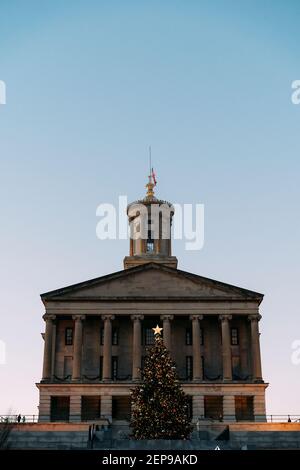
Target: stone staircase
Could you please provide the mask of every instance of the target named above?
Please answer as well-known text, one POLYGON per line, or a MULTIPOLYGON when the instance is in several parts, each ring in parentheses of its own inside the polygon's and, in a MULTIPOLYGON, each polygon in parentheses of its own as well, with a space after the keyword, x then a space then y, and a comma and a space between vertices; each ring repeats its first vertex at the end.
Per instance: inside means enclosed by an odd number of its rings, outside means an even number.
POLYGON ((96 431, 93 443, 93 449, 108 449, 149 450, 215 450, 217 446, 222 450, 230 449, 229 434, 229 427, 223 424, 217 424, 193 433, 190 440, 185 441, 177 440, 147 440, 135 441, 130 439, 130 429, 128 421, 123 420, 114 421, 109 429, 96 431))

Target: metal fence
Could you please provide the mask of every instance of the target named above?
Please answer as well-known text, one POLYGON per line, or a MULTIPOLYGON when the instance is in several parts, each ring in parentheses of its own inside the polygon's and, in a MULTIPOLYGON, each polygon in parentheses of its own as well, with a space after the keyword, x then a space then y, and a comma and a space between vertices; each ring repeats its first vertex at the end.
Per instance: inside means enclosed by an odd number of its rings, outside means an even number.
POLYGON ((293 415, 286 414, 284 415, 268 415, 266 416, 267 420, 267 422, 281 423, 292 422, 300 422, 300 415, 293 415))
MULTIPOLYGON (((18 423, 22 424, 27 423, 38 423, 38 415, 0 415, 0 423, 18 423)), ((289 422, 295 423, 300 422, 300 415, 287 414, 281 415, 272 414, 270 415, 266 415, 267 422, 272 423, 291 423, 289 422)), ((213 422, 215 420, 207 420, 203 417, 201 417, 201 421, 209 421, 213 422)))
POLYGON ((22 424, 27 423, 34 423, 38 422, 38 415, 0 415, 0 423, 18 423, 22 424))

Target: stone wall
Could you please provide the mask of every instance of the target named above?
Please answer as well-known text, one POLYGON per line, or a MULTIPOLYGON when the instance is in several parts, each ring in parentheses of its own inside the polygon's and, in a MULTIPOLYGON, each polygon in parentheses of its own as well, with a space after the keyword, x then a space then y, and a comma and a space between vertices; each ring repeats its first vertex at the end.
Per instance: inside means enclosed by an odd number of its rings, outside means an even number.
MULTIPOLYGON (((154 441, 135 441, 128 439, 113 439, 111 433, 108 429, 97 431, 94 443, 94 448, 129 449, 143 449, 147 450, 154 449, 202 449, 213 450, 217 445, 222 449, 283 449, 300 449, 300 423, 244 423, 224 425, 220 423, 212 425, 201 425, 198 431, 193 432, 190 439, 186 441, 170 441, 166 440, 154 441), (230 430, 227 434, 229 440, 218 438, 225 429, 230 430)), ((8 440, 9 447, 13 449, 88 449, 88 424, 46 423, 41 423, 27 424, 15 424, 8 440)))
MULTIPOLYGON (((77 422, 81 420, 81 397, 88 395, 98 395, 101 399, 101 416, 105 416, 107 419, 112 420, 112 397, 117 396, 129 396, 131 391, 134 386, 131 382, 127 383, 113 383, 91 384, 37 384, 40 391, 39 418, 40 422, 50 422, 50 396, 70 396, 70 421, 77 422)), ((234 395, 254 396, 254 417, 255 421, 265 421, 265 392, 266 384, 240 384, 224 383, 214 384, 189 382, 191 383, 183 383, 182 387, 186 394, 193 397, 193 415, 194 421, 204 416, 204 395, 211 395, 223 396, 223 407, 224 421, 229 422, 235 421, 235 408, 234 395)))

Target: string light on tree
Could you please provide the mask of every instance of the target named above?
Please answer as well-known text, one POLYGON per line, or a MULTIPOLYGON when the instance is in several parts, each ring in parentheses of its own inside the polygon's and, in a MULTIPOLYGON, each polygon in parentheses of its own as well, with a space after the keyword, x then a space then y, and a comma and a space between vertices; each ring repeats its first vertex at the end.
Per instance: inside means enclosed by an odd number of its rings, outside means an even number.
POLYGON ((153 329, 155 340, 154 345, 148 349, 142 372, 142 384, 136 387, 132 392, 132 418, 131 422, 132 436, 135 439, 188 439, 192 429, 190 417, 188 415, 188 399, 181 387, 177 376, 175 364, 171 358, 169 352, 164 345, 161 333, 163 329, 158 325, 153 329))

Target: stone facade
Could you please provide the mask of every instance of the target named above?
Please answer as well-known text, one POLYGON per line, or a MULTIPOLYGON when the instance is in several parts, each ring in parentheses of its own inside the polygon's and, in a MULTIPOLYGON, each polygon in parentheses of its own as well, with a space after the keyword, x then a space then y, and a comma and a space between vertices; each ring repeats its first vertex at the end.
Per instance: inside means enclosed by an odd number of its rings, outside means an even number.
MULTIPOLYGON (((259 306, 263 298, 261 294, 186 272, 177 269, 177 259, 171 255, 171 241, 167 244, 156 241, 147 253, 148 241, 130 246, 130 256, 124 259, 124 270, 92 280, 46 293, 41 296, 45 307, 44 359, 42 380, 37 385, 40 391, 39 422, 59 421, 82 422, 105 420, 109 422, 130 419, 130 391, 140 380, 142 363, 147 349, 153 339, 152 329, 157 323, 163 327, 164 341, 174 360, 184 390, 190 397, 190 411, 194 421, 208 422, 217 421, 229 422, 240 421, 265 421, 265 390, 267 386, 263 381, 262 376, 259 337, 259 306)), ((148 205, 161 203, 152 195, 145 197, 148 205)))

